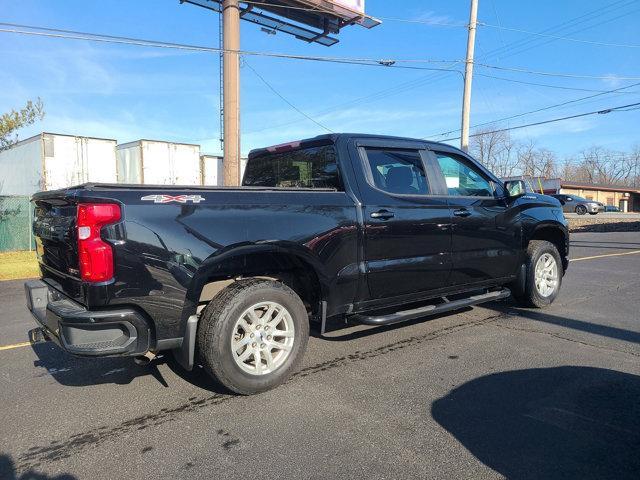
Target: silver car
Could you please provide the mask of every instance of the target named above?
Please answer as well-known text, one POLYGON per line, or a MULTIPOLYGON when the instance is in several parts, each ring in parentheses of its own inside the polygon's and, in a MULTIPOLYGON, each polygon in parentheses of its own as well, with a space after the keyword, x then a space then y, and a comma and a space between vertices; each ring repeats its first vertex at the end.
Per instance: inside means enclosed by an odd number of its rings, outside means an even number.
POLYGON ((589 200, 579 196, 562 194, 554 194, 553 197, 559 200, 562 206, 563 212, 572 213, 576 212, 579 216, 588 213, 595 216, 599 211, 604 210, 604 205, 601 203, 593 200, 589 200))

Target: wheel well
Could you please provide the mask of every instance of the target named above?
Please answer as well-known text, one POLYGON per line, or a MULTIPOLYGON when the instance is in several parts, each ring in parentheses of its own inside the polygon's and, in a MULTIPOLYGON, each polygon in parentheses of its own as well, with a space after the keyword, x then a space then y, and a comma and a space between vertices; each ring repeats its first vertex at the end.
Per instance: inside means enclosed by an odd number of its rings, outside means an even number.
POLYGON ((534 232, 534 233, 530 240, 543 240, 548 241, 556 246, 557 249, 564 261, 567 253, 566 248, 567 248, 565 235, 560 229, 553 227, 542 227, 534 232))
POLYGON ((206 277, 203 287, 199 295, 199 311, 203 308, 206 304, 228 285, 242 278, 267 278, 282 282, 294 291, 301 298, 311 317, 318 315, 320 310, 320 302, 322 298, 321 285, 317 274, 313 266, 296 255, 272 252, 261 252, 236 256, 216 266, 216 270, 206 277))

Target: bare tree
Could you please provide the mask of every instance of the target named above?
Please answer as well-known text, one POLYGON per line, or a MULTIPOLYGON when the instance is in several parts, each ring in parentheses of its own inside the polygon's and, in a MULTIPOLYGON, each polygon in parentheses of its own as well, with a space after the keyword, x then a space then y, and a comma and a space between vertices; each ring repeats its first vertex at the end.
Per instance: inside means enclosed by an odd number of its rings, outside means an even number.
POLYGON ((628 152, 621 152, 597 146, 584 150, 577 155, 566 157, 560 162, 555 152, 543 147, 538 147, 533 141, 519 142, 512 139, 508 131, 501 131, 494 125, 475 132, 471 139, 471 152, 476 158, 499 177, 508 177, 519 175, 531 177, 552 178, 559 177, 565 180, 588 183, 597 183, 640 187, 640 143, 628 152))
POLYGON ((476 131, 471 140, 471 153, 490 170, 500 177, 508 177, 518 173, 517 159, 515 155, 515 144, 512 140, 508 132, 496 132, 490 127, 487 129, 476 131))
POLYGON ((633 160, 632 155, 595 146, 581 152, 581 172, 589 181, 594 183, 615 184, 629 184, 633 177, 633 160))
POLYGON ((537 148, 534 142, 530 140, 528 143, 522 143, 517 146, 517 163, 522 175, 533 177, 550 178, 557 176, 557 161, 555 153, 545 148, 537 148))
POLYGON ((633 148, 630 154, 632 176, 631 177, 630 185, 636 188, 640 187, 640 144, 636 144, 633 148))

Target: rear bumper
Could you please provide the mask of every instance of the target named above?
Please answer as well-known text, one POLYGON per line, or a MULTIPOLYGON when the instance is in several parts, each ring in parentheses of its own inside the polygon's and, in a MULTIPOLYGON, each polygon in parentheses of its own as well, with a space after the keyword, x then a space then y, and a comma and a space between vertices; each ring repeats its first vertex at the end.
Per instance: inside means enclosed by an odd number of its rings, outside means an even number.
POLYGON ((149 348, 151 334, 149 325, 142 315, 133 309, 125 308, 90 311, 41 280, 33 280, 25 283, 25 290, 27 307, 43 329, 44 336, 72 354, 83 356, 119 356, 140 355, 146 353, 149 348))

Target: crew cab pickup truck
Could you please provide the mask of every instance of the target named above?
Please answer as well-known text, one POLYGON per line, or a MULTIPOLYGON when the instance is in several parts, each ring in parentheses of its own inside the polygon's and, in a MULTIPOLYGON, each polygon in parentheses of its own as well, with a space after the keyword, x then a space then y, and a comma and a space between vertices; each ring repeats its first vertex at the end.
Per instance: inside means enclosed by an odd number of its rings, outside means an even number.
POLYGON ((569 233, 559 202, 551 197, 526 192, 520 180, 504 183, 467 154, 448 145, 406 138, 352 134, 333 134, 251 151, 241 187, 196 187, 89 184, 35 194, 34 231, 42 279, 26 282, 27 305, 40 326, 29 333, 33 342, 51 340, 72 354, 84 356, 131 356, 149 359, 166 350, 187 370, 198 364, 229 389, 240 394, 256 393, 278 386, 292 374, 304 354, 312 321, 323 335, 329 321, 386 325, 513 296, 520 302, 540 308, 554 301, 568 265, 569 233))

